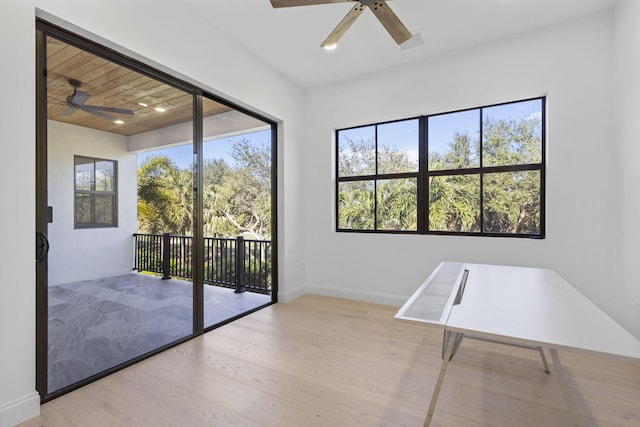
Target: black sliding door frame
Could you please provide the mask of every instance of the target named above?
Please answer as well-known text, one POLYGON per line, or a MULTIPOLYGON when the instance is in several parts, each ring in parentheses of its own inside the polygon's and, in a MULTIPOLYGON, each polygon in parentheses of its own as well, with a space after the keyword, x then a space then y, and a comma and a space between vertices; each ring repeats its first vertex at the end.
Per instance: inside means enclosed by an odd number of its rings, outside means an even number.
POLYGON ((48 228, 47 151, 47 35, 54 38, 152 78, 189 94, 193 97, 193 152, 194 156, 193 193, 193 206, 194 210, 192 267, 193 275, 193 333, 183 338, 76 383, 51 393, 47 388, 48 368, 48 297, 47 258, 46 253, 36 265, 36 387, 43 403, 181 343, 223 324, 249 313, 244 313, 212 327, 204 328, 204 291, 203 208, 203 97, 207 98, 262 121, 271 127, 271 167, 272 191, 271 195, 272 275, 271 302, 252 311, 277 302, 278 279, 277 256, 277 126, 274 121, 207 92, 195 85, 175 77, 99 44, 37 18, 36 26, 36 233, 46 237, 48 228))

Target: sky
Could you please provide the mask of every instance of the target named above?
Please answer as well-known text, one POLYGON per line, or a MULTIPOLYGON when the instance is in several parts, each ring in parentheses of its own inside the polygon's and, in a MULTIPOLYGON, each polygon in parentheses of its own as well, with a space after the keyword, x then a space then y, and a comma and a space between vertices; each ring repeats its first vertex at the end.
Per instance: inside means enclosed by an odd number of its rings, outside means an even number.
MULTIPOLYGON (((480 122, 480 109, 473 109, 464 111, 431 116, 429 118, 428 129, 429 147, 430 153, 445 153, 448 149, 448 143, 453 140, 453 135, 457 132, 462 134, 466 133, 477 140, 479 136, 480 122)), ((541 116, 542 101, 538 99, 535 100, 506 104, 483 108, 483 119, 491 118, 494 121, 499 119, 518 120, 541 116)))
MULTIPOLYGON (((234 165, 235 162, 231 155, 232 145, 242 138, 246 138, 250 141, 257 144, 271 143, 271 129, 261 131, 209 140, 204 140, 204 159, 223 159, 228 165, 234 165)), ((178 168, 183 169, 191 169, 193 162, 193 148, 191 144, 184 145, 140 153, 137 157, 139 167, 145 159, 155 155, 166 155, 175 162, 178 168)))
MULTIPOLYGON (((429 149, 431 153, 437 152, 444 153, 448 150, 448 145, 452 140, 455 133, 467 133, 472 137, 478 138, 480 126, 480 109, 475 109, 457 112, 433 115, 428 118, 428 133, 429 149)), ((419 124, 417 119, 402 121, 378 125, 378 132, 379 144, 390 147, 395 147, 396 150, 406 152, 409 159, 417 162, 418 156, 419 124)), ((533 100, 506 104, 483 108, 483 118, 519 120, 541 116, 542 100, 537 99, 533 100)), ((340 131, 341 135, 350 139, 359 140, 374 140, 375 132, 375 126, 368 126, 340 131)))
MULTIPOLYGON (((480 120, 479 109, 475 109, 429 116, 428 124, 429 151, 443 153, 447 151, 449 143, 456 132, 465 133, 477 138, 480 120)), ((410 119, 378 125, 378 140, 380 145, 406 152, 410 161, 418 162, 419 123, 418 119, 410 119)), ((251 133, 208 140, 204 141, 204 159, 222 159, 231 166, 235 163, 231 155, 233 143, 244 137, 257 144, 270 143, 271 137, 270 129, 251 133)), ((483 111, 484 117, 490 117, 494 119, 514 119, 518 120, 540 116, 541 112, 542 100, 533 100, 487 107, 483 111)), ((174 160, 178 167, 182 169, 191 167, 193 160, 193 149, 191 144, 179 146, 138 154, 138 166, 147 158, 154 155, 165 155, 174 160)), ((376 127, 372 125, 341 131, 341 135, 357 140, 374 140, 376 127)))

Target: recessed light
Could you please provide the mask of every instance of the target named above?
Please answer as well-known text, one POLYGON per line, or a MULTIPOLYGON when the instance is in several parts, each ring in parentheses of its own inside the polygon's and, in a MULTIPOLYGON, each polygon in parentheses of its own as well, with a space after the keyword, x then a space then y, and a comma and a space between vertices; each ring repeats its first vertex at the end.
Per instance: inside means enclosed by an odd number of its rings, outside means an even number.
POLYGON ((333 43, 329 44, 322 46, 325 50, 332 50, 336 49, 337 45, 336 43, 333 43))
POLYGON ((148 104, 141 102, 140 102, 137 104, 143 107, 148 107, 148 104))
POLYGON ((124 124, 124 121, 120 120, 115 120, 114 123, 119 124, 124 124))
POLYGON ((155 111, 160 112, 165 112, 166 110, 166 109, 161 107, 157 107, 156 106, 155 111))

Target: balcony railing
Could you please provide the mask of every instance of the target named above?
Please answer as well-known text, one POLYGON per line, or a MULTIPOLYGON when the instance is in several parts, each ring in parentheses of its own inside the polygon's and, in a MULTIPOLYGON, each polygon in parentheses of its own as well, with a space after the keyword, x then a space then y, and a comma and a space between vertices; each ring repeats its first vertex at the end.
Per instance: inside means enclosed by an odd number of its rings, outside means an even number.
MULTIPOLYGON (((236 292, 250 291, 267 294, 271 292, 271 242, 263 240, 248 240, 241 237, 235 239, 204 237, 204 279, 206 284, 236 289, 236 292)), ((136 234, 134 235, 135 243, 135 251, 134 270, 151 272, 161 274, 163 279, 174 277, 193 280, 192 261, 193 238, 189 236, 176 236, 168 234, 136 234)))

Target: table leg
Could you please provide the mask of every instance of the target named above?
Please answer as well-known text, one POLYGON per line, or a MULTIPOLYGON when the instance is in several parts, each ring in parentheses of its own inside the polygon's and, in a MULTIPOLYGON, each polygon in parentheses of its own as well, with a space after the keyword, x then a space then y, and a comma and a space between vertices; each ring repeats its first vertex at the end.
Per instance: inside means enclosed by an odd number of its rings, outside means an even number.
POLYGON ((427 416, 425 420, 424 427, 429 427, 433 416, 440 391, 448 365, 453 356, 454 350, 459 344, 463 334, 455 332, 452 332, 449 338, 443 358, 442 365, 433 392, 428 410, 427 416))
POLYGON ((541 346, 537 346, 539 347, 536 347, 541 356, 542 361, 544 366, 544 370, 546 374, 550 373, 550 371, 549 366, 543 349, 541 346))
POLYGON ((578 427, 582 426, 582 422, 578 413, 576 409, 572 394, 565 376, 563 368, 561 364, 559 356, 556 349, 550 348, 549 350, 551 355, 556 373, 564 396, 572 419, 575 426, 578 427))

